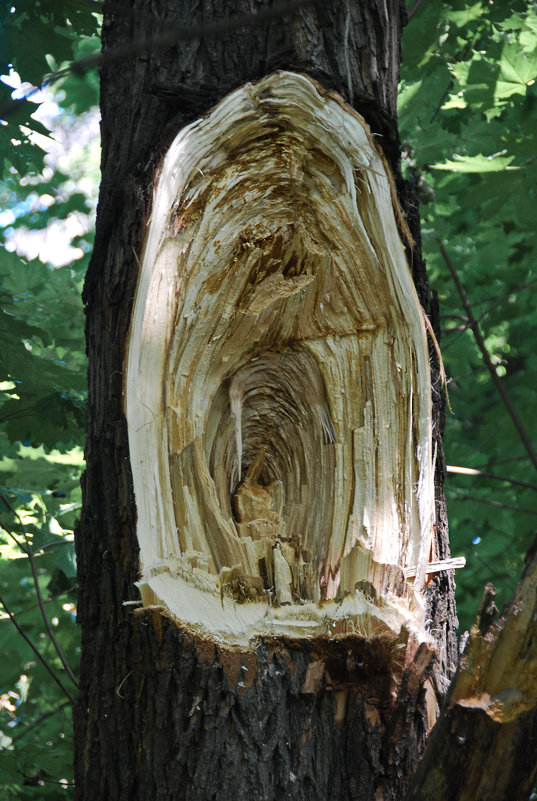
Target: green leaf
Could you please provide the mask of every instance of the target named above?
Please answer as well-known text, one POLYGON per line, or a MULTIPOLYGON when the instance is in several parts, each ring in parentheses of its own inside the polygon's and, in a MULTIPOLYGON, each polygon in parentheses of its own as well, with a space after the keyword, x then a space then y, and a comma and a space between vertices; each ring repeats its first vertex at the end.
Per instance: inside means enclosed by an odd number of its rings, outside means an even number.
POLYGON ((452 160, 448 160, 443 163, 436 163, 430 166, 432 169, 466 173, 481 173, 498 172, 508 170, 516 170, 521 168, 511 164, 514 157, 497 155, 487 156, 481 154, 474 156, 466 156, 454 154, 452 160))
POLYGON ((535 82, 537 78, 537 48, 531 53, 524 52, 516 45, 506 44, 503 49, 500 64, 500 70, 495 90, 495 97, 505 99, 514 94, 525 95, 528 86, 535 82))
MULTIPOLYGON (((537 199, 537 91, 534 83, 537 18, 535 3, 483 3, 481 16, 457 0, 453 3, 423 4, 404 32, 400 134, 411 157, 405 167, 406 178, 425 177, 437 200, 422 208, 423 244, 432 286, 440 294, 443 335, 442 342, 444 365, 450 380, 450 398, 456 415, 448 415, 444 444, 448 463, 483 469, 527 481, 531 464, 484 366, 471 331, 463 330, 465 313, 453 282, 439 253, 436 238, 442 238, 456 266, 475 314, 480 317, 484 337, 505 371, 504 382, 533 440, 537 442, 537 421, 530 411, 537 402, 535 382, 537 343, 534 323, 537 288, 531 281, 536 277, 537 249, 535 214, 537 199), (405 58, 408 41, 414 57, 405 58), (441 33, 433 50, 429 44, 441 33)), ((536 493, 496 481, 448 476, 447 490, 452 552, 466 554, 468 566, 456 574, 458 614, 464 628, 474 621, 482 587, 490 580, 497 585, 500 606, 509 599, 531 540, 537 514, 536 493)))
POLYGON ((469 23, 480 19, 483 14, 483 2, 480 1, 464 8, 464 10, 458 11, 452 11, 449 16, 450 21, 458 27, 463 28, 469 23))

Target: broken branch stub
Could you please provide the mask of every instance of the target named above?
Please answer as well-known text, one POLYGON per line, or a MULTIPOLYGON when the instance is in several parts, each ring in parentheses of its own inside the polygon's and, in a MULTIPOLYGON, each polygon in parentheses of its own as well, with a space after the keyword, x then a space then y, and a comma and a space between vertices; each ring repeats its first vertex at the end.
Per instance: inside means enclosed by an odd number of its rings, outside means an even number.
POLYGON ((384 160, 361 116, 304 75, 280 72, 230 93, 210 114, 179 132, 162 163, 146 240, 128 343, 126 375, 126 405, 141 557, 140 586, 144 602, 162 604, 185 625, 229 643, 245 644, 256 634, 305 636, 356 631, 364 635, 409 629, 418 641, 426 638, 421 592, 430 556, 433 525, 433 499, 429 362, 422 314, 395 221, 404 226, 384 160))

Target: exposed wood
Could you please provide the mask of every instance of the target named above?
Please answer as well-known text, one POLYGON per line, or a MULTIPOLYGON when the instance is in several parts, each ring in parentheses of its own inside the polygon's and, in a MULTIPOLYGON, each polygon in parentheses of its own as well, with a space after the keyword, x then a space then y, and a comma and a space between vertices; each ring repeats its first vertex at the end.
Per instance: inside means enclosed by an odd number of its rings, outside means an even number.
POLYGON ((256 634, 319 634, 332 630, 374 632, 378 620, 398 634, 402 624, 417 630, 418 641, 426 639, 421 594, 433 541, 433 480, 429 359, 422 314, 396 224, 406 227, 394 195, 392 179, 363 119, 340 99, 302 75, 281 71, 231 93, 206 117, 183 130, 172 143, 160 171, 135 302, 126 367, 126 407, 142 563, 141 594, 149 603, 162 601, 179 620, 231 643, 243 643, 256 634))
POLYGON ((508 799, 512 801, 526 801, 537 777, 537 550, 535 543, 526 560, 526 567, 512 600, 497 623, 490 623, 492 617, 493 597, 487 588, 478 619, 473 627, 446 702, 446 707, 433 730, 430 741, 414 778, 407 801, 427 801, 432 798, 445 798, 451 801, 489 801, 493 799, 508 799))

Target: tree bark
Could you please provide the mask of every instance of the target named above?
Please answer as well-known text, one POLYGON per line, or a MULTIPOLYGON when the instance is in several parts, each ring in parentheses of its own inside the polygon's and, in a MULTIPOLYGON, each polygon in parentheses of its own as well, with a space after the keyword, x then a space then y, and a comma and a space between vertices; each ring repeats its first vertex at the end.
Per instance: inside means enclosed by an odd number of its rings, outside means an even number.
POLYGON ((407 801, 425 801, 431 798, 448 798, 452 801, 486 801, 490 799, 524 801, 529 798, 537 775, 537 620, 536 599, 537 573, 537 539, 527 553, 525 569, 512 599, 496 622, 495 592, 492 585, 487 586, 476 622, 472 628, 455 677, 449 690, 444 710, 433 730, 425 752, 411 783, 407 801))
MULTIPOLYGON (((437 649, 423 643, 409 664, 401 664, 401 641, 352 635, 306 640, 263 636, 248 648, 225 646, 186 629, 160 607, 138 608, 139 548, 126 419, 123 404, 126 346, 146 225, 149 220, 155 177, 163 155, 176 133, 235 88, 279 69, 304 73, 339 94, 363 116, 382 143, 415 244, 406 243, 414 282, 423 307, 435 318, 419 246, 419 224, 416 203, 400 176, 396 100, 404 9, 397 0, 353 3, 335 0, 256 27, 139 54, 102 68, 102 177, 95 246, 85 288, 89 366, 88 424, 83 514, 76 540, 80 591, 78 614, 82 630, 81 699, 75 714, 75 776, 77 797, 116 800, 226 799, 246 794, 255 799, 402 799, 424 744, 433 689, 441 695, 455 666, 453 579, 449 572, 431 576, 427 589, 429 626, 437 649)), ((103 12, 103 50, 134 40, 151 39, 177 25, 208 23, 225 13, 253 12, 269 3, 159 0, 153 3, 107 1, 103 12)), ((438 371, 433 372, 433 437, 437 444, 436 559, 449 557, 443 490, 444 465, 440 440, 445 412, 438 371)))

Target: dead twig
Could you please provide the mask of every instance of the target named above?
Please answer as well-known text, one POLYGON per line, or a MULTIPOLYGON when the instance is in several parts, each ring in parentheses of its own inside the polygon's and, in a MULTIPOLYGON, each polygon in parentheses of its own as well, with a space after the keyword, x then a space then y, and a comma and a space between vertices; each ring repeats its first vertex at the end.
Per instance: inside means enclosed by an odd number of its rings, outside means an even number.
POLYGON ((407 11, 407 18, 409 22, 415 15, 421 6, 423 1, 424 0, 414 0, 414 1, 407 11))
POLYGON ((72 702, 69 700, 60 704, 55 708, 44 713, 29 725, 24 728, 16 736, 12 738, 12 743, 15 743, 24 737, 33 730, 41 725, 42 722, 56 714, 63 709, 69 706, 72 702))
POLYGON ((62 649, 53 631, 45 609, 44 601, 39 584, 34 555, 30 545, 29 538, 18 512, 14 508, 9 500, 1 490, 0 495, 6 505, 18 521, 23 533, 25 540, 25 547, 23 547, 15 536, 2 524, 0 524, 1 528, 8 533, 8 535, 14 539, 28 557, 30 565, 37 598, 42 618, 46 628, 49 637, 68 676, 76 688, 79 689, 79 683, 67 661, 62 649))
POLYGON ((42 655, 34 644, 24 631, 16 619, 14 614, 7 605, 2 596, 0 596, 0 604, 3 608, 18 632, 23 638, 60 688, 69 700, 71 704, 75 704, 75 699, 64 685, 61 680, 47 661, 42 655))
POLYGON ((442 242, 437 239, 442 257, 452 276, 466 314, 477 345, 482 355, 485 364, 515 426, 522 442, 535 468, 537 469, 537 453, 525 428, 503 383, 497 373, 489 354, 477 320, 471 307, 464 288, 453 263, 442 242))
POLYGON ((44 77, 39 85, 32 88, 22 98, 7 101, 0 106, 0 119, 7 120, 19 107, 24 102, 44 88, 71 74, 82 75, 91 68, 107 65, 148 52, 155 52, 180 42, 187 42, 199 39, 212 38, 244 28, 251 28, 287 16, 306 7, 320 4, 321 0, 285 0, 269 8, 264 8, 253 14, 247 13, 224 17, 211 23, 188 26, 181 25, 172 27, 164 34, 152 38, 136 40, 120 45, 116 45, 108 50, 71 63, 66 67, 44 77))
POLYGON ((503 482, 537 491, 537 485, 508 477, 498 475, 494 473, 479 470, 479 469, 456 466, 450 465, 446 465, 446 473, 465 475, 498 480, 503 482))
POLYGON ((455 488, 449 488, 449 492, 453 493, 453 500, 468 500, 474 502, 487 504, 498 508, 502 508, 535 516, 537 516, 537 512, 536 510, 505 503, 488 498, 480 497, 466 493, 462 490, 459 490, 455 488))

